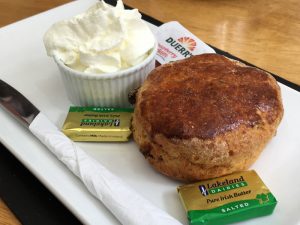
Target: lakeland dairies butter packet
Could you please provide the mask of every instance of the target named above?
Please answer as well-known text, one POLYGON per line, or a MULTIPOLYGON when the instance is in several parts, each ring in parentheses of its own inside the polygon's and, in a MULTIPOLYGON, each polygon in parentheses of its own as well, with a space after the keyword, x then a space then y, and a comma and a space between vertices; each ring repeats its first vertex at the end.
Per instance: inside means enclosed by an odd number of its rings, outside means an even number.
POLYGON ((158 42, 158 50, 156 55, 156 59, 160 64, 164 64, 173 61, 181 60, 182 59, 187 58, 193 55, 197 55, 205 53, 215 53, 214 49, 209 46, 198 38, 179 23, 175 21, 172 21, 159 26, 155 34, 158 42))
POLYGON ((74 141, 109 142, 121 142, 128 141, 131 134, 131 122, 133 110, 132 108, 119 108, 97 107, 81 107, 71 106, 68 114, 62 129, 62 132, 67 136, 74 141))
POLYGON ((237 222, 256 217, 267 215, 272 213, 277 203, 276 199, 260 178, 255 171, 251 171, 236 173, 230 175, 203 181, 192 184, 180 186, 177 188, 180 198, 187 213, 188 220, 191 225, 222 225, 237 222))

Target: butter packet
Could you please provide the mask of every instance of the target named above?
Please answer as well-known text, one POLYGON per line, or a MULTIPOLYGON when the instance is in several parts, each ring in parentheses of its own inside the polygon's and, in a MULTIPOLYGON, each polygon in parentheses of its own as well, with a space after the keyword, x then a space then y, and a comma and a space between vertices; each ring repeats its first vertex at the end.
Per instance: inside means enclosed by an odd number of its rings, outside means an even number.
POLYGON ((71 106, 68 114, 63 126, 62 131, 64 134, 74 141, 80 141, 103 142, 121 142, 128 141, 131 134, 131 122, 133 110, 132 108, 119 108, 97 107, 81 107, 71 106))
POLYGON ((250 171, 237 173, 209 180, 199 182, 192 184, 180 186, 177 188, 180 198, 187 213, 187 215, 190 225, 211 225, 215 224, 222 225, 237 222, 256 217, 267 215, 272 213, 277 203, 277 201, 273 195, 254 170, 250 171))
POLYGON ((214 49, 213 49, 194 35, 179 23, 176 20, 171 22, 165 23, 158 28, 156 33, 156 37, 158 42, 158 50, 156 56, 156 60, 159 64, 163 64, 187 58, 193 55, 197 55, 205 53, 215 53, 214 49))

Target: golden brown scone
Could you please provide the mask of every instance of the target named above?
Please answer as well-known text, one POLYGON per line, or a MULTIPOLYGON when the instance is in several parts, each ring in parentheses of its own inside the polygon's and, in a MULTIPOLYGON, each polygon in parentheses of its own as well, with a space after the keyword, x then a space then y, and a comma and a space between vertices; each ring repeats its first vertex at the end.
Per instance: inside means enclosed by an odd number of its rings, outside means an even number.
POLYGON ((238 171, 246 170, 257 158, 267 143, 275 134, 283 115, 283 108, 279 86, 273 77, 264 71, 251 67, 217 54, 204 54, 161 66, 152 71, 138 92, 136 98, 136 104, 133 119, 133 132, 134 138, 144 156, 157 170, 166 175, 180 180, 193 181, 216 177, 238 171))

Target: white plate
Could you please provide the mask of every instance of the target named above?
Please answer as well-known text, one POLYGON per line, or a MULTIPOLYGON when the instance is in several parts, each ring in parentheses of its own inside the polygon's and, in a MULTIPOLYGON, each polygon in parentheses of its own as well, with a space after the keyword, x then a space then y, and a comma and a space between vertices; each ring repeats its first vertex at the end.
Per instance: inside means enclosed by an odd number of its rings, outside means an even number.
MULTIPOLYGON (((45 31, 56 21, 70 17, 83 11, 95 2, 95 0, 79 0, 18 22, 0 29, 0 77, 25 95, 60 128, 71 104, 66 96, 57 67, 51 58, 47 57, 42 40, 45 31)), ((300 194, 298 190, 300 183, 297 173, 300 169, 298 161, 300 157, 300 93, 281 84, 285 113, 276 137, 269 144, 253 167, 260 175, 276 197, 279 202, 273 215, 247 221, 240 224, 300 224, 300 217, 298 212, 300 208, 300 194)), ((61 163, 28 131, 1 109, 0 110, 1 125, 0 130, 0 141, 68 208, 85 224, 120 224, 113 215, 97 200, 89 194, 79 180, 61 163)), ((144 159, 133 142, 122 144, 78 143, 87 153, 91 155, 113 172, 119 176, 146 198, 172 215, 183 223, 187 224, 186 215, 177 195, 176 188, 180 183, 172 180, 154 171, 144 159)))

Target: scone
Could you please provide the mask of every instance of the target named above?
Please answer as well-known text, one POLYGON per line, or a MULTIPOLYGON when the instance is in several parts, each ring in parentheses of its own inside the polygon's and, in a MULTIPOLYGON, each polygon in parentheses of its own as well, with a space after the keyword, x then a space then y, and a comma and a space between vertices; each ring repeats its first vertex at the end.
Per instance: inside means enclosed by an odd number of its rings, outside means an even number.
POLYGON ((173 178, 186 181, 194 181, 216 177, 247 169, 258 157, 270 139, 276 134, 276 130, 283 116, 283 110, 280 89, 275 79, 269 74, 256 68, 251 67, 217 54, 204 54, 161 66, 152 71, 137 93, 132 125, 134 139, 145 157, 155 169, 164 174, 173 178))

